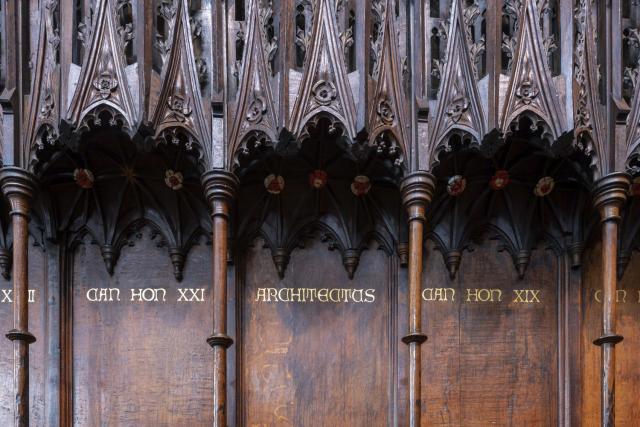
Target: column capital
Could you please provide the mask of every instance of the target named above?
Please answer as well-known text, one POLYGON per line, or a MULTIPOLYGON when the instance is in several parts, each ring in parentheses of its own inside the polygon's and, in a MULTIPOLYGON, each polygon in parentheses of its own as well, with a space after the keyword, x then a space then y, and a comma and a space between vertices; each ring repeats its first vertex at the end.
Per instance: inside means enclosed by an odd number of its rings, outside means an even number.
POLYGON ((223 200, 230 202, 236 198, 239 185, 239 181, 234 173, 221 169, 213 169, 203 174, 201 178, 201 182, 204 188, 204 193, 210 205, 213 205, 214 200, 223 200))
POLYGON ((12 209, 11 214, 15 214, 27 216, 30 202, 34 198, 37 188, 37 179, 32 173, 22 168, 11 166, 0 168, 0 186, 4 194, 10 202, 12 209))
POLYGON ((616 220, 620 220, 619 210, 627 200, 629 187, 631 182, 629 175, 623 172, 617 172, 606 175, 595 182, 592 193, 594 206, 600 213, 601 221, 616 220))
POLYGON ((419 170, 411 173, 404 178, 400 184, 400 190, 403 204, 410 212, 410 216, 409 220, 416 219, 424 219, 424 209, 429 202, 431 202, 435 189, 435 184, 436 180, 434 176, 426 171, 419 170), (419 212, 411 212, 413 207, 417 207, 419 212))

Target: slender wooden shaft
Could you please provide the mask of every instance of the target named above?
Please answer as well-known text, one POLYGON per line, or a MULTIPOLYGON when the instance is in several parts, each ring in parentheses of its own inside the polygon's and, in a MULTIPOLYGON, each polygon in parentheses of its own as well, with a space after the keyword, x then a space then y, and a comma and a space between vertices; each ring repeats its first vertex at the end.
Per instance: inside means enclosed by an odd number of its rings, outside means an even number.
MULTIPOLYGON (((423 223, 425 207, 420 205, 410 206, 409 235, 408 282, 409 299, 408 314, 409 336, 422 335, 421 328, 421 321, 422 313, 421 308, 422 268, 422 248, 424 223, 423 223)), ((410 363, 409 376, 410 426, 420 426, 421 399, 420 395, 421 387, 421 357, 420 346, 423 341, 415 340, 409 342, 410 363)))
POLYGON ((616 300, 617 278, 617 252, 618 228, 620 208, 624 204, 630 179, 624 174, 611 174, 597 182, 594 194, 594 202, 600 213, 602 230, 602 304, 603 332, 602 336, 595 340, 594 344, 601 346, 602 356, 601 387, 601 426, 606 427, 615 427, 615 345, 624 338, 616 333, 616 300))
POLYGON ((426 172, 420 171, 407 176, 403 182, 401 188, 404 203, 407 209, 409 218, 408 278, 408 334, 403 338, 403 342, 409 346, 409 427, 419 427, 421 423, 422 402, 421 397, 421 344, 427 340, 427 336, 423 333, 421 321, 422 317, 421 302, 423 259, 423 241, 426 206, 431 199, 433 192, 434 178, 426 172))
POLYGON ((203 175, 202 180, 207 198, 212 208, 212 235, 213 241, 212 264, 213 287, 212 291, 213 309, 213 334, 206 340, 214 351, 213 394, 214 416, 213 427, 226 427, 226 404, 227 400, 226 385, 227 368, 226 357, 226 350, 233 344, 233 340, 227 335, 227 249, 230 205, 235 196, 238 183, 234 175, 221 170, 214 170, 203 175))
POLYGON ((3 192, 8 199, 11 206, 11 212, 13 236, 13 304, 14 322, 13 329, 6 334, 7 338, 14 342, 14 390, 15 394, 14 425, 18 427, 28 427, 29 423, 29 344, 35 341, 35 337, 28 331, 28 222, 30 204, 34 191, 34 181, 32 176, 19 168, 8 167, 1 170, 0 181, 3 192))
POLYGON ((228 202, 224 200, 215 200, 213 204, 213 301, 214 308, 213 315, 213 334, 211 338, 223 339, 218 344, 210 342, 213 346, 214 356, 214 388, 213 392, 214 406, 214 426, 226 427, 226 348, 231 345, 231 338, 226 337, 227 329, 226 303, 227 299, 227 271, 226 267, 227 257, 228 217, 228 202), (225 336, 228 340, 224 340, 225 336))

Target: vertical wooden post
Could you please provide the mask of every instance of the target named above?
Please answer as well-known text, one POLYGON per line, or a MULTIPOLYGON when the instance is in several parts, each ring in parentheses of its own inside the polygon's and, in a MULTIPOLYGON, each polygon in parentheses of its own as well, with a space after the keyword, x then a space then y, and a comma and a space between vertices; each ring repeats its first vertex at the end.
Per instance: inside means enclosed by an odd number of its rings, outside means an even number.
POLYGON ((227 248, 230 206, 235 197, 238 186, 238 181, 234 174, 221 170, 212 170, 202 175, 202 182, 207 199, 212 209, 213 249, 212 257, 213 283, 212 295, 213 305, 213 333, 207 340, 214 352, 214 379, 213 392, 214 414, 213 427, 227 427, 226 416, 226 350, 233 344, 233 340, 227 335, 227 248))
POLYGON ((13 239, 13 303, 14 323, 13 328, 5 336, 14 343, 14 391, 15 395, 14 422, 15 427, 28 427, 29 423, 29 344, 35 342, 35 338, 28 330, 28 226, 30 205, 36 189, 35 180, 32 174, 20 168, 14 167, 6 167, 0 170, 0 185, 11 206, 11 211, 13 239))
POLYGON ((620 209, 626 201, 630 181, 629 176, 621 172, 608 175, 596 182, 594 190, 594 205, 599 211, 602 230, 602 295, 603 334, 593 342, 602 348, 601 395, 601 426, 606 427, 615 427, 615 345, 623 340, 622 336, 616 334, 616 304, 618 227, 620 219, 620 209))
POLYGON ((402 338, 403 342, 409 346, 409 427, 417 427, 421 425, 421 354, 420 345, 428 339, 421 329, 421 320, 422 316, 421 305, 423 243, 424 227, 426 219, 426 206, 432 199, 435 183, 435 177, 424 171, 417 171, 407 176, 401 184, 401 192, 404 205, 408 212, 409 237, 408 260, 408 334, 402 338))

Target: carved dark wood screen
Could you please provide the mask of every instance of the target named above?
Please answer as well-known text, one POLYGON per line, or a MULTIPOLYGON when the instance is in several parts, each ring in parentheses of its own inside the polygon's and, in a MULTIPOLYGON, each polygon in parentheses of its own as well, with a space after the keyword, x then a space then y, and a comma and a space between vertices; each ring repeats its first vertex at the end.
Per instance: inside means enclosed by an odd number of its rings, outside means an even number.
POLYGON ((0 188, 0 320, 8 338, 0 348, 0 425, 35 426, 476 426, 640 426, 638 351, 640 205, 640 2, 625 0, 0 0, 0 188))

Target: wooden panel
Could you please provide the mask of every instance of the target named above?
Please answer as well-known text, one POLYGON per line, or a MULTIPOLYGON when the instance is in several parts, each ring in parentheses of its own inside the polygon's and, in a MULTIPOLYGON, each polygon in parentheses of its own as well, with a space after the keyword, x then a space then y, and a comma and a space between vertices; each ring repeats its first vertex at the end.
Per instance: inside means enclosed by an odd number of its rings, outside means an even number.
POLYGON ((165 248, 157 248, 157 242, 150 240, 147 232, 132 248, 124 248, 114 274, 111 278, 103 266, 99 248, 88 243, 79 245, 74 259, 73 336, 74 424, 80 426, 174 426, 178 425, 201 426, 210 425, 212 418, 212 351, 205 341, 211 330, 212 321, 210 295, 210 246, 196 245, 191 251, 185 267, 185 280, 181 283, 176 282, 165 248), (94 287, 119 288, 121 301, 105 302, 91 302, 87 300, 87 291, 94 287), (166 288, 166 302, 159 293, 159 302, 131 301, 132 288, 166 288), (178 288, 204 288, 204 302, 177 301, 180 296, 178 288))
MULTIPOLYGON (((640 257, 634 254, 622 279, 618 284, 618 294, 617 333, 623 336, 624 340, 616 346, 616 427, 636 427, 640 419, 640 407, 637 402, 640 391, 640 368, 638 364, 638 354, 640 354, 640 331, 637 326, 640 318, 640 257)), ((601 245, 597 246, 587 253, 585 263, 585 280, 583 290, 583 327, 582 350, 583 355, 582 386, 583 390, 582 409, 582 425, 588 427, 600 425, 600 386, 601 352, 600 348, 592 344, 593 340, 602 334, 602 307, 600 293, 596 294, 600 288, 601 272, 601 245)))
MULTIPOLYGON (((423 409, 422 426, 551 426, 557 423, 558 392, 557 365, 557 264, 555 255, 549 251, 535 251, 523 281, 518 278, 509 255, 505 252, 497 253, 497 242, 487 242, 476 248, 473 253, 464 256, 457 279, 451 281, 439 253, 429 244, 425 262, 424 297, 437 300, 423 302, 424 329, 430 339, 423 345, 423 409), (515 290, 539 290, 539 303, 516 303, 515 290), (428 288, 452 288, 439 294, 428 288), (478 302, 474 297, 476 289, 492 289, 502 291, 478 291, 478 302), (439 300, 439 295, 447 295, 447 301, 439 300)), ((533 293, 522 298, 533 302, 533 293)))
POLYGON ((349 280, 338 252, 329 252, 323 243, 314 242, 292 254, 286 277, 279 281, 269 251, 257 244, 246 252, 246 279, 241 300, 241 366, 242 384, 238 401, 242 406, 242 418, 245 426, 389 426, 393 406, 390 397, 392 393, 394 350, 399 338, 389 334, 395 326, 391 319, 392 301, 389 272, 391 260, 382 251, 370 250, 364 252, 354 279, 349 280), (376 301, 370 303, 338 302, 289 302, 270 302, 256 301, 259 289, 264 288, 330 288, 373 289, 376 301))
MULTIPOLYGON (((42 426, 46 424, 45 405, 45 347, 46 343, 45 330, 45 314, 47 297, 46 288, 47 269, 46 254, 38 247, 33 246, 33 240, 29 247, 29 273, 30 289, 35 291, 34 302, 29 304, 29 329, 36 337, 37 341, 30 346, 30 426, 42 426)), ((13 425, 13 345, 4 336, 13 326, 13 317, 12 304, 6 300, 0 303, 0 325, 2 325, 0 341, 0 425, 5 426, 13 425)), ((0 276, 0 302, 5 298, 4 290, 12 290, 12 280, 6 280, 0 276)))

